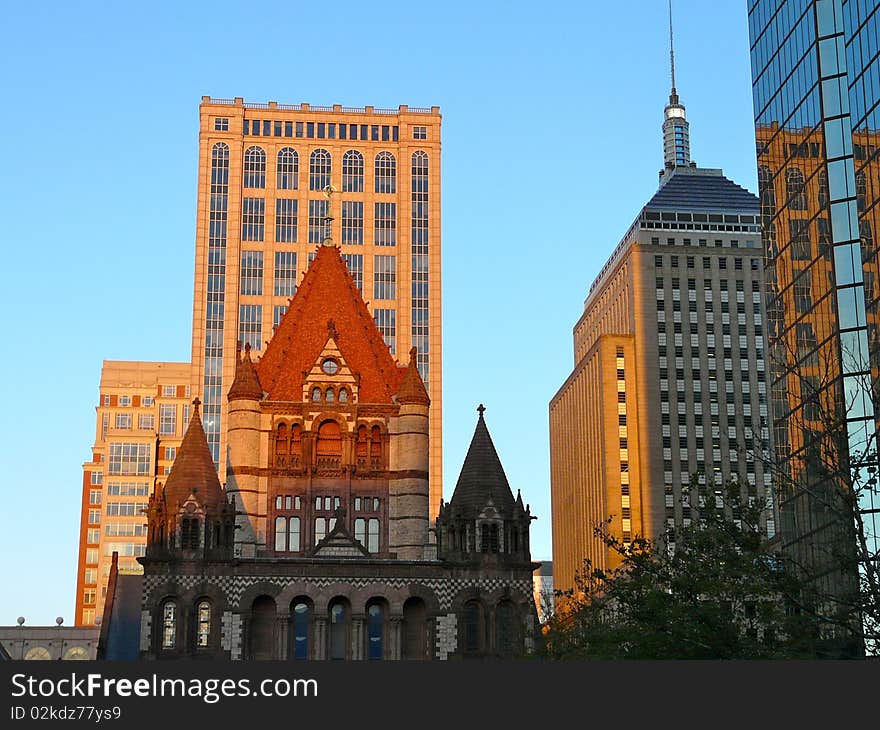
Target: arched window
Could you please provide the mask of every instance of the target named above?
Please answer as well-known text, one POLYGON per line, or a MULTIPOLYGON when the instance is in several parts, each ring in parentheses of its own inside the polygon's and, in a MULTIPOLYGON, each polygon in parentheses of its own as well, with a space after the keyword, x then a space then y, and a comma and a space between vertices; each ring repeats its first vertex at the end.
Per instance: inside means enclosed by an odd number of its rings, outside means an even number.
POLYGON ((423 600, 413 596, 405 602, 403 608, 402 647, 402 659, 421 660, 427 658, 427 631, 426 608, 423 600))
POLYGON ((372 660, 381 660, 384 656, 384 640, 385 618, 385 610, 381 603, 377 602, 369 605, 367 609, 367 659, 372 660))
POLYGON ((299 517, 290 517, 288 525, 288 550, 292 552, 297 552, 301 550, 301 522, 299 517))
POLYGON ((354 535, 356 540, 362 544, 366 549, 366 520, 363 518, 357 518, 355 521, 355 531, 354 535))
POLYGON ((177 644, 177 603, 173 600, 169 600, 164 603, 162 607, 162 630, 161 643, 162 649, 167 650, 176 648, 177 644))
POLYGON ((261 189, 266 187, 266 155, 263 149, 258 146, 251 146, 245 151, 244 160, 244 188, 259 188, 261 189))
POLYGON ((275 552, 284 552, 287 548, 287 518, 283 516, 277 516, 275 520, 275 552))
POLYGON ((396 193, 396 160, 393 154, 387 151, 384 151, 377 154, 375 161, 375 178, 374 185, 376 193, 396 193))
POLYGON ((804 179, 802 171, 796 167, 791 167, 786 170, 786 186, 787 204, 790 209, 795 210, 807 210, 807 198, 804 179))
POLYGON ((382 442, 381 429, 377 426, 373 426, 371 430, 370 449, 370 457, 381 457, 382 451, 382 442))
POLYGON ((378 553, 380 548, 379 520, 374 518, 368 520, 368 528, 366 549, 371 553, 378 553))
POLYGON ((291 428, 291 453, 297 455, 302 455, 302 427, 298 424, 294 424, 291 428))
POLYGON ((499 654, 507 659, 513 657, 522 652, 522 642, 520 637, 518 613, 514 604, 508 600, 502 600, 496 608, 496 647, 499 654))
POLYGON ((321 402, 322 393, 321 389, 318 387, 312 388, 311 398, 313 402, 321 402))
POLYGON ((298 188, 298 153, 292 148, 286 147, 279 150, 277 155, 276 172, 276 188, 282 190, 292 190, 298 188))
POLYGON ((282 423, 278 426, 276 436, 276 449, 275 447, 276 454, 284 454, 288 453, 288 446, 287 425, 282 423))
POLYGON ((210 646, 211 630, 211 603, 207 600, 203 600, 198 603, 196 608, 197 630, 197 639, 196 644, 197 648, 206 648, 210 646))
POLYGON ((344 153, 342 163, 342 192, 363 192, 364 184, 364 159, 362 154, 356 150, 349 150, 344 153))
POLYGON ((499 529, 497 524, 483 523, 481 526, 481 551, 485 553, 495 553, 499 552, 499 529))
POLYGON ((348 392, 345 388, 341 388, 339 392, 338 399, 339 403, 344 403, 342 404, 348 403, 348 392))
POLYGON ((369 454, 369 441, 367 427, 364 425, 360 425, 357 430, 357 441, 356 450, 358 458, 366 458, 369 454))
POLYGON ((294 599, 291 614, 292 629, 290 633, 292 637, 292 646, 289 653, 290 658, 301 660, 309 659, 311 618, 312 611, 310 603, 306 598, 294 599))
POLYGON ((858 172, 855 179, 856 185, 857 206, 859 212, 864 212, 866 205, 867 189, 866 176, 864 172, 858 172))
POLYGON ((189 550, 195 550, 199 548, 200 544, 200 519, 193 517, 186 517, 181 520, 181 526, 180 545, 182 549, 189 550))
POLYGON ((252 605, 250 627, 250 658, 256 660, 269 660, 274 658, 274 644, 276 613, 276 605, 274 599, 264 595, 256 598, 252 605))
POLYGON ((465 604, 464 609, 464 651, 468 653, 475 653, 483 651, 484 645, 484 638, 485 632, 483 610, 481 605, 478 601, 472 600, 465 604))
POLYGON ((330 660, 343 660, 347 658, 347 649, 349 641, 349 630, 350 613, 347 603, 344 599, 335 599, 329 606, 328 648, 327 655, 330 660))
POLYGON ((322 191, 330 184, 331 170, 331 156, 329 152, 321 147, 312 151, 310 155, 309 174, 309 190, 322 191))
POLYGON ((325 392, 325 400, 327 403, 331 403, 335 402, 335 393, 333 389, 328 387, 325 392))
POLYGON ((772 172, 768 166, 759 166, 758 175, 759 192, 763 215, 774 216, 776 211, 776 205, 775 192, 772 172))
POLYGON ((340 456, 342 443, 340 426, 337 422, 330 420, 321 424, 318 430, 317 447, 317 455, 340 456))

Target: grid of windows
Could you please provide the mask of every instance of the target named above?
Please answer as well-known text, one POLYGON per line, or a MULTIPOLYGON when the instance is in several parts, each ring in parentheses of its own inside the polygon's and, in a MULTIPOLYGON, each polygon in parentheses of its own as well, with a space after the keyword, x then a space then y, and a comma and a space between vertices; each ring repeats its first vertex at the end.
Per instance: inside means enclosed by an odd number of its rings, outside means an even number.
POLYGON ((363 201, 342 201, 342 243, 350 245, 362 245, 364 232, 363 207, 363 201))
POLYGON ((374 287, 373 298, 383 300, 393 300, 396 296, 396 256, 386 255, 376 255, 374 258, 374 287))
POLYGON ((291 297, 295 294, 296 288, 296 278, 297 256, 296 252, 275 251, 273 295, 291 297))
POLYGON ((373 311, 374 321, 377 328, 383 336, 385 342, 388 346, 391 353, 395 355, 396 349, 396 310, 392 309, 377 309, 373 311))
POLYGON ((364 159, 362 153, 356 150, 349 150, 344 153, 342 163, 342 192, 363 192, 364 188, 364 159))
POLYGON ((263 120, 246 118, 243 122, 243 134, 250 136, 299 138, 314 139, 328 139, 376 141, 399 141, 399 126, 393 125, 350 124, 331 122, 263 120))
POLYGON ((108 473, 115 475, 149 475, 151 463, 151 447, 149 443, 120 442, 111 442, 109 448, 109 456, 108 473))
POLYGON ((309 176, 309 190, 316 191, 323 191, 326 187, 330 185, 331 167, 331 154, 325 149, 319 148, 312 151, 310 155, 309 176))
POLYGON ((298 200, 282 198, 276 198, 276 205, 275 234, 275 241, 281 243, 292 243, 297 241, 298 204, 298 200))
POLYGON ((378 202, 374 204, 374 244, 382 246, 392 246, 396 245, 396 203, 390 202, 378 202))
POLYGON ((241 254, 240 285, 240 293, 243 295, 262 295, 263 291, 263 251, 250 251, 244 250, 241 254))
POLYGON ((244 188, 257 188, 261 189, 266 187, 266 155, 263 149, 257 146, 251 146, 245 152, 244 159, 243 182, 244 188))
POLYGON ((159 431, 161 435, 174 435, 177 430, 177 406, 173 404, 160 404, 160 429, 159 431))
POLYGON ((148 496, 149 492, 149 485, 146 483, 132 482, 109 482, 106 489, 108 496, 148 496))
POLYGON ((240 305, 239 326, 239 339, 243 346, 249 344, 251 349, 259 351, 261 349, 262 335, 262 305, 248 304, 246 305, 240 305))
POLYGON ((384 151, 377 154, 375 160, 375 168, 374 191, 377 193, 396 193, 396 158, 390 151, 384 151))
POLYGON ((309 224, 308 243, 322 243, 324 239, 325 220, 328 210, 329 201, 324 198, 319 200, 309 200, 309 224))
POLYGON ((242 198, 242 241, 264 241, 265 217, 265 200, 262 198, 242 198))
POLYGON ((298 188, 299 161, 297 152, 292 148, 287 147, 280 149, 277 155, 276 170, 276 188, 280 190, 293 190, 298 188))
POLYGON ((412 277, 412 343, 417 349, 417 365, 422 379, 428 383, 429 325, 428 236, 429 232, 428 207, 429 180, 428 157, 424 151, 419 150, 412 154, 411 182, 411 195, 412 211, 411 215, 412 277))

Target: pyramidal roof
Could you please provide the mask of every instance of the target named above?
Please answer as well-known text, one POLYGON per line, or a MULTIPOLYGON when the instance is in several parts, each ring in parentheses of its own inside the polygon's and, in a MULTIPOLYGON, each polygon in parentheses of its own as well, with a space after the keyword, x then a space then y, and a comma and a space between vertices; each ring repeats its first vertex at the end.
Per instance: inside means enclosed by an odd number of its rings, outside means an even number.
POLYGON ((504 471, 483 417, 484 407, 480 404, 478 421, 453 494, 449 504, 453 509, 468 512, 480 512, 491 501, 502 514, 507 513, 515 507, 515 501, 504 471))
POLYGON ((759 199, 752 193, 723 175, 722 170, 707 168, 676 168, 665 173, 659 189, 644 207, 648 210, 685 211, 708 211, 715 212, 743 210, 757 214, 760 206, 759 199))
POLYGON ((318 247, 317 253, 256 368, 259 383, 270 401, 302 401, 302 375, 312 367, 320 355, 327 341, 329 323, 338 333, 336 340, 340 353, 351 370, 360 375, 358 399, 364 403, 390 403, 397 392, 407 370, 395 362, 336 246, 324 245, 318 247))
POLYGON ((165 503, 170 509, 176 509, 194 493, 198 501, 205 506, 214 506, 223 500, 222 490, 200 417, 199 410, 200 403, 197 398, 193 403, 193 414, 165 484, 163 492, 165 503))
POLYGON ((263 391, 250 356, 250 343, 245 346, 244 358, 238 350, 236 354, 237 359, 234 379, 227 396, 229 400, 240 399, 251 399, 258 400, 262 398, 263 391))

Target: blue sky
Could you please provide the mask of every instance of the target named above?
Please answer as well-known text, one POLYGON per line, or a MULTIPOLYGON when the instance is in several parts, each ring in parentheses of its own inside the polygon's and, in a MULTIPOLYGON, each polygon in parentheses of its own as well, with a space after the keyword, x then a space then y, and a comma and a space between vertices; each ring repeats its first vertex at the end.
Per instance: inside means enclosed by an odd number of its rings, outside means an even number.
MULTIPOLYGON (((487 405, 486 419, 514 491, 519 487, 539 518, 532 528, 533 558, 550 558, 548 402, 573 368, 571 331, 593 278, 656 186, 662 159, 660 126, 669 88, 666 0, 627 2, 335 3, 98 3, 15 3, 6 8, 0 34, 0 83, 7 113, 0 115, 0 221, 4 260, 0 301, 5 314, 0 447, 5 470, 0 551, 0 626, 23 614, 31 625, 73 618, 82 465, 93 441, 101 359, 189 360, 190 351, 198 116, 201 95, 287 103, 440 106, 443 119, 444 496, 449 499, 474 427, 478 402, 487 405)), ((756 190, 745 1, 676 0, 677 84, 691 124, 693 158, 756 190)))

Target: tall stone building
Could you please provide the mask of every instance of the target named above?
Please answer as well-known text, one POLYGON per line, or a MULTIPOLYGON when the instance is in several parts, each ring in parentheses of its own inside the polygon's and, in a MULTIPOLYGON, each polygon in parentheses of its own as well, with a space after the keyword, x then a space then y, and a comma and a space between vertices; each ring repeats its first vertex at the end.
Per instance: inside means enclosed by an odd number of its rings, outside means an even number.
POLYGON ((441 118, 438 107, 389 109, 259 103, 203 97, 200 114, 198 194, 193 312, 192 388, 202 400, 206 434, 220 475, 226 473, 226 394, 234 377, 236 342, 250 343, 252 358, 260 358, 313 256, 316 244, 323 243, 329 202, 323 191, 330 185, 338 193, 331 233, 392 355, 401 356, 417 346, 417 364, 432 401, 430 421, 431 516, 436 517, 442 492, 441 275, 441 179, 440 174, 441 118))
POLYGON ((226 442, 228 455, 225 487, 218 479, 198 403, 171 472, 149 502, 141 629, 141 655, 150 658, 207 657, 241 659, 418 659, 521 654, 532 645, 535 624, 529 539, 530 512, 520 496, 513 497, 481 412, 452 500, 441 505, 434 532, 429 506, 430 398, 419 372, 415 347, 401 366, 392 357, 338 249, 328 241, 317 253, 261 359, 254 364, 249 346, 236 353, 234 375, 227 394, 226 442))
MULTIPOLYGON (((674 529, 699 519, 699 499, 689 491, 694 481, 718 496, 723 485, 737 480, 748 499, 770 501, 770 479, 762 460, 768 438, 764 348, 763 272, 758 199, 714 169, 699 168, 690 159, 688 122, 673 83, 664 121, 664 168, 657 193, 644 206, 590 288, 583 313, 574 328, 574 370, 550 402, 551 480, 554 582, 557 589, 571 589, 586 557, 600 568, 613 567, 618 558, 593 531, 609 519, 608 530, 625 543, 637 536, 674 540, 674 529)), ((773 510, 767 512, 766 531, 775 533, 773 510)))
MULTIPOLYGON (((828 594, 828 606, 849 602, 856 587, 854 516, 848 502, 855 493, 868 559, 875 561, 880 547, 880 495, 876 483, 880 364, 880 341, 878 337, 880 254, 875 236, 880 220, 880 164, 877 157, 879 120, 877 78, 880 25, 880 3, 849 0, 760 1, 749 3, 749 18, 757 158, 763 228, 767 253, 768 339, 783 548, 828 594)), ((860 649, 843 636, 842 652, 859 653, 860 649)), ((837 609, 826 608, 828 618, 837 609)))

